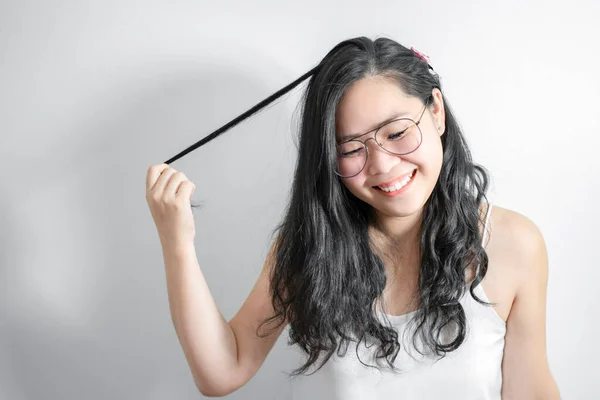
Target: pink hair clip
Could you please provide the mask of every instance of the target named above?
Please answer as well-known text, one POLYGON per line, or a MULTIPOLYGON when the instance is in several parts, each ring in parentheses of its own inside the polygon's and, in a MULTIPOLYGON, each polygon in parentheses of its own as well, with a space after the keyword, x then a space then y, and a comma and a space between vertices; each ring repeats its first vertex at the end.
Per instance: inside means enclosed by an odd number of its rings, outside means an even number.
POLYGON ((431 65, 430 60, 428 56, 420 52, 413 47, 411 47, 412 52, 418 57, 424 61, 428 64, 430 74, 437 76, 438 76, 437 72, 435 71, 431 65))
POLYGON ((411 47, 411 49, 416 56, 417 56, 429 64, 430 64, 430 60, 428 56, 420 52, 413 47, 411 47))

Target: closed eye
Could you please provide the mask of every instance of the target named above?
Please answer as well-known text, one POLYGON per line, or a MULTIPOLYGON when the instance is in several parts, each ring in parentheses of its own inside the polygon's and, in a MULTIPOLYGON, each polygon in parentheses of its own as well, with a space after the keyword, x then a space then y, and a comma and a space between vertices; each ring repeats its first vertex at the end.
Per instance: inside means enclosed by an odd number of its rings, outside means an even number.
POLYGON ((359 155, 360 152, 365 150, 363 149, 365 148, 358 148, 358 149, 348 152, 342 153, 340 154, 344 157, 350 157, 359 155))
POLYGON ((388 139, 395 140, 400 139, 405 134, 407 130, 404 130, 404 131, 393 134, 388 136, 388 139))

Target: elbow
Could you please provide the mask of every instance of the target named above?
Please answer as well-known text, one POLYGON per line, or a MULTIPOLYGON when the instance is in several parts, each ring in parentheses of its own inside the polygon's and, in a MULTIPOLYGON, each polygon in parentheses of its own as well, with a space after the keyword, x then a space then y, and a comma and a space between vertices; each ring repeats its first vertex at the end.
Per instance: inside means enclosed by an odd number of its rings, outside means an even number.
POLYGON ((218 387, 203 385, 201 385, 197 383, 196 386, 202 395, 206 397, 222 397, 226 396, 234 391, 234 388, 233 390, 228 388, 222 387, 218 387))
POLYGON ((229 377, 229 379, 225 379, 218 382, 211 381, 211 382, 196 380, 195 381, 197 389, 199 390, 201 394, 207 397, 223 397, 228 395, 234 392, 242 386, 235 384, 233 377, 229 377))
POLYGON ((245 384, 248 380, 243 377, 248 376, 242 372, 238 365, 234 366, 230 363, 226 365, 221 365, 217 364, 212 364, 210 368, 200 368, 195 365, 191 369, 195 384, 199 392, 206 397, 224 397, 236 391, 245 384))
POLYGON ((200 393, 204 396, 209 398, 222 397, 226 396, 229 393, 224 392, 208 391, 204 390, 200 390, 200 393))

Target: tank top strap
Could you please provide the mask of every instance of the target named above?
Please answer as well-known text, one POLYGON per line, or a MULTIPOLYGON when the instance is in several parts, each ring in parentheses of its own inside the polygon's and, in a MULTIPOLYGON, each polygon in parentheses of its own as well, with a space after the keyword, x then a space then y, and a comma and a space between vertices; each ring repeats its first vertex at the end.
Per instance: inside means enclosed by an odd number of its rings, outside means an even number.
POLYGON ((488 227, 489 223, 489 219, 491 214, 492 207, 492 203, 488 203, 488 207, 487 208, 485 221, 483 230, 482 239, 482 244, 481 242, 482 247, 485 247, 485 243, 486 235, 487 235, 489 231, 488 227))
MULTIPOLYGON (((489 220, 491 212, 492 207, 492 203, 488 203, 487 208, 485 220, 483 229, 481 246, 485 249, 486 245, 485 241, 487 234, 489 230, 489 220)), ((481 285, 477 285, 477 286, 474 290, 478 290, 480 295, 483 291, 483 287, 482 289, 481 285)), ((477 269, 476 273, 479 273, 480 264, 478 262, 476 269, 477 269)), ((487 297, 483 298, 487 301, 487 297)), ((483 293, 484 295, 485 297, 485 293, 483 293)))

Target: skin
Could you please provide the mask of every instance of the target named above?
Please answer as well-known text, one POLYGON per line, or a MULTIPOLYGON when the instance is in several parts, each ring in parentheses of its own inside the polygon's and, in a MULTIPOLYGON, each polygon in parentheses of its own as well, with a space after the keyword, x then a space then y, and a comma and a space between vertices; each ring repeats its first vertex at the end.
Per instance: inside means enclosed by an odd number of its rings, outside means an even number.
MULTIPOLYGON (((481 284, 491 302, 498 303, 494 310, 507 326, 502 367, 503 382, 502 399, 560 399, 559 391, 550 371, 546 351, 546 296, 548 277, 548 258, 544 239, 535 224, 523 215, 494 205, 491 215, 486 249, 489 260, 488 273, 481 284)), ((388 282, 382 297, 387 307, 385 312, 396 315, 415 310, 418 286, 419 256, 418 237, 423 208, 437 181, 441 169, 443 152, 441 138, 445 131, 445 112, 441 91, 433 89, 434 102, 424 113, 420 125, 424 140, 417 150, 404 156, 393 155, 378 147, 373 139, 374 131, 358 139, 367 143, 369 157, 365 169, 355 177, 341 179, 350 192, 374 208, 382 230, 372 230, 373 241, 383 256, 388 282), (415 180, 406 192, 392 198, 384 196, 374 186, 405 174, 417 168, 415 180)), ((338 140, 343 136, 368 132, 380 126, 383 121, 393 116, 406 116, 416 121, 425 105, 417 98, 407 96, 395 81, 384 77, 376 76, 362 79, 351 85, 339 106, 336 116, 338 140)), ((467 268, 466 283, 473 279, 473 268, 467 268)), ((486 213, 486 205, 480 212, 486 213)))

